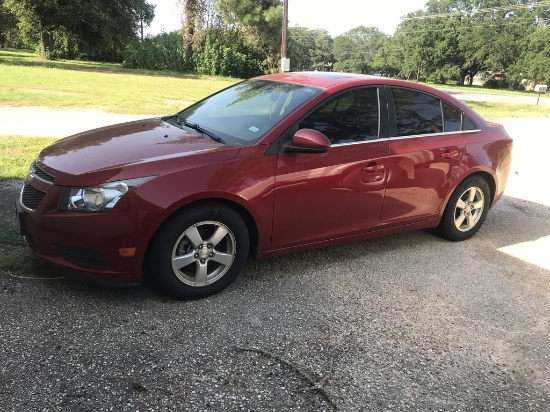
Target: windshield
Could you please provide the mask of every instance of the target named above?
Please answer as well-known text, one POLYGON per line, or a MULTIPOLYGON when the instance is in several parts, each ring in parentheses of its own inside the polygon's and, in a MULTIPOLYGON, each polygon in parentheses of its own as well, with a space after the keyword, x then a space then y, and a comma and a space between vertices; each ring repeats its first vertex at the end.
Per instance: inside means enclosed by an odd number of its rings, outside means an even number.
POLYGON ((319 93, 321 89, 308 86, 261 80, 248 80, 220 92, 184 110, 176 115, 174 119, 180 127, 190 127, 196 130, 203 130, 205 134, 214 136, 231 146, 245 146, 254 144, 279 122, 298 107, 319 93))

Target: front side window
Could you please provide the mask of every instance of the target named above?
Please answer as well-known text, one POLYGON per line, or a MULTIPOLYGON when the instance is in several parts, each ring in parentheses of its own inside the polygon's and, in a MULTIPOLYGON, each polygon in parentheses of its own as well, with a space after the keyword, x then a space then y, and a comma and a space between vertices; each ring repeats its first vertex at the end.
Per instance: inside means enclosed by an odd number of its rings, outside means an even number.
POLYGON ((333 145, 358 142, 369 140, 378 139, 379 135, 379 107, 378 88, 374 87, 360 88, 345 92, 330 100, 322 105, 300 122, 299 128, 307 128, 314 129, 325 134, 333 145))
POLYGON ((318 88, 288 83, 260 80, 248 80, 235 85, 216 94, 182 111, 176 115, 165 119, 174 123, 181 127, 189 127, 199 131, 204 130, 208 134, 219 138, 228 145, 244 146, 254 144, 279 122, 304 103, 322 91, 318 88))

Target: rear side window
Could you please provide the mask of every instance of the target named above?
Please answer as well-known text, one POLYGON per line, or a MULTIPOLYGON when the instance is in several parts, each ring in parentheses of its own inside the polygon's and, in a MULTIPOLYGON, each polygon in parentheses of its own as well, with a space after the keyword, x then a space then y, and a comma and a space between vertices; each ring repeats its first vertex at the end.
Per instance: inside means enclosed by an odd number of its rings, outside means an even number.
POLYGON ((396 136, 404 136, 428 134, 439 133, 443 132, 443 120, 440 99, 424 93, 413 90, 398 88, 392 89, 395 108, 396 132, 396 136))
POLYGON ((392 88, 395 109, 396 131, 396 136, 406 136, 430 134, 446 132, 450 132, 469 131, 478 129, 475 123, 455 107, 443 100, 425 93, 413 90, 401 88, 392 88))

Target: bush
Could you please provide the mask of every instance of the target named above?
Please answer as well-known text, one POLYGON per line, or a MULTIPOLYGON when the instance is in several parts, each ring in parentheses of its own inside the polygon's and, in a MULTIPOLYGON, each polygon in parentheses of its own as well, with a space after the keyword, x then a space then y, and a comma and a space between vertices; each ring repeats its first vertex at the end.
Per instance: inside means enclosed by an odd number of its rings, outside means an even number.
POLYGON ((239 42, 235 42, 229 46, 220 39, 206 35, 203 42, 193 51, 183 50, 181 34, 177 32, 163 33, 156 36, 147 38, 141 42, 136 41, 127 46, 123 54, 126 67, 153 70, 163 70, 190 73, 194 72, 205 75, 215 75, 239 78, 246 78, 255 76, 265 72, 265 66, 259 58, 252 52, 247 52, 239 42))
POLYGON ((213 40, 210 36, 206 36, 204 43, 198 51, 194 54, 197 74, 216 75, 240 78, 246 78, 255 76, 263 73, 266 70, 261 61, 250 56, 250 55, 237 51, 236 48, 223 45, 219 40, 213 40))
POLYGON ((122 54, 126 65, 131 68, 135 68, 151 70, 160 70, 184 72, 190 72, 194 71, 194 65, 190 56, 183 50, 181 37, 178 32, 173 32, 169 33, 162 33, 156 36, 146 38, 142 42, 136 41, 128 45, 122 54))
POLYGON ((488 80, 484 83, 484 87, 492 89, 508 89, 509 87, 509 83, 507 80, 503 79, 495 79, 493 78, 488 80))

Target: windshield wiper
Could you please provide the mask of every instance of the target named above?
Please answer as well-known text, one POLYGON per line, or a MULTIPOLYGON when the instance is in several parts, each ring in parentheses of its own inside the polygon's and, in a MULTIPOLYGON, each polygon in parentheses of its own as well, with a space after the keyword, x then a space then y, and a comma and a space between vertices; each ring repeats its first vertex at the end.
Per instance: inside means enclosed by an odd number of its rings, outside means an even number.
POLYGON ((213 133, 205 129, 199 125, 194 123, 186 122, 188 121, 184 120, 180 122, 177 123, 179 124, 195 130, 209 137, 213 140, 219 143, 226 144, 224 140, 220 137, 213 133))

